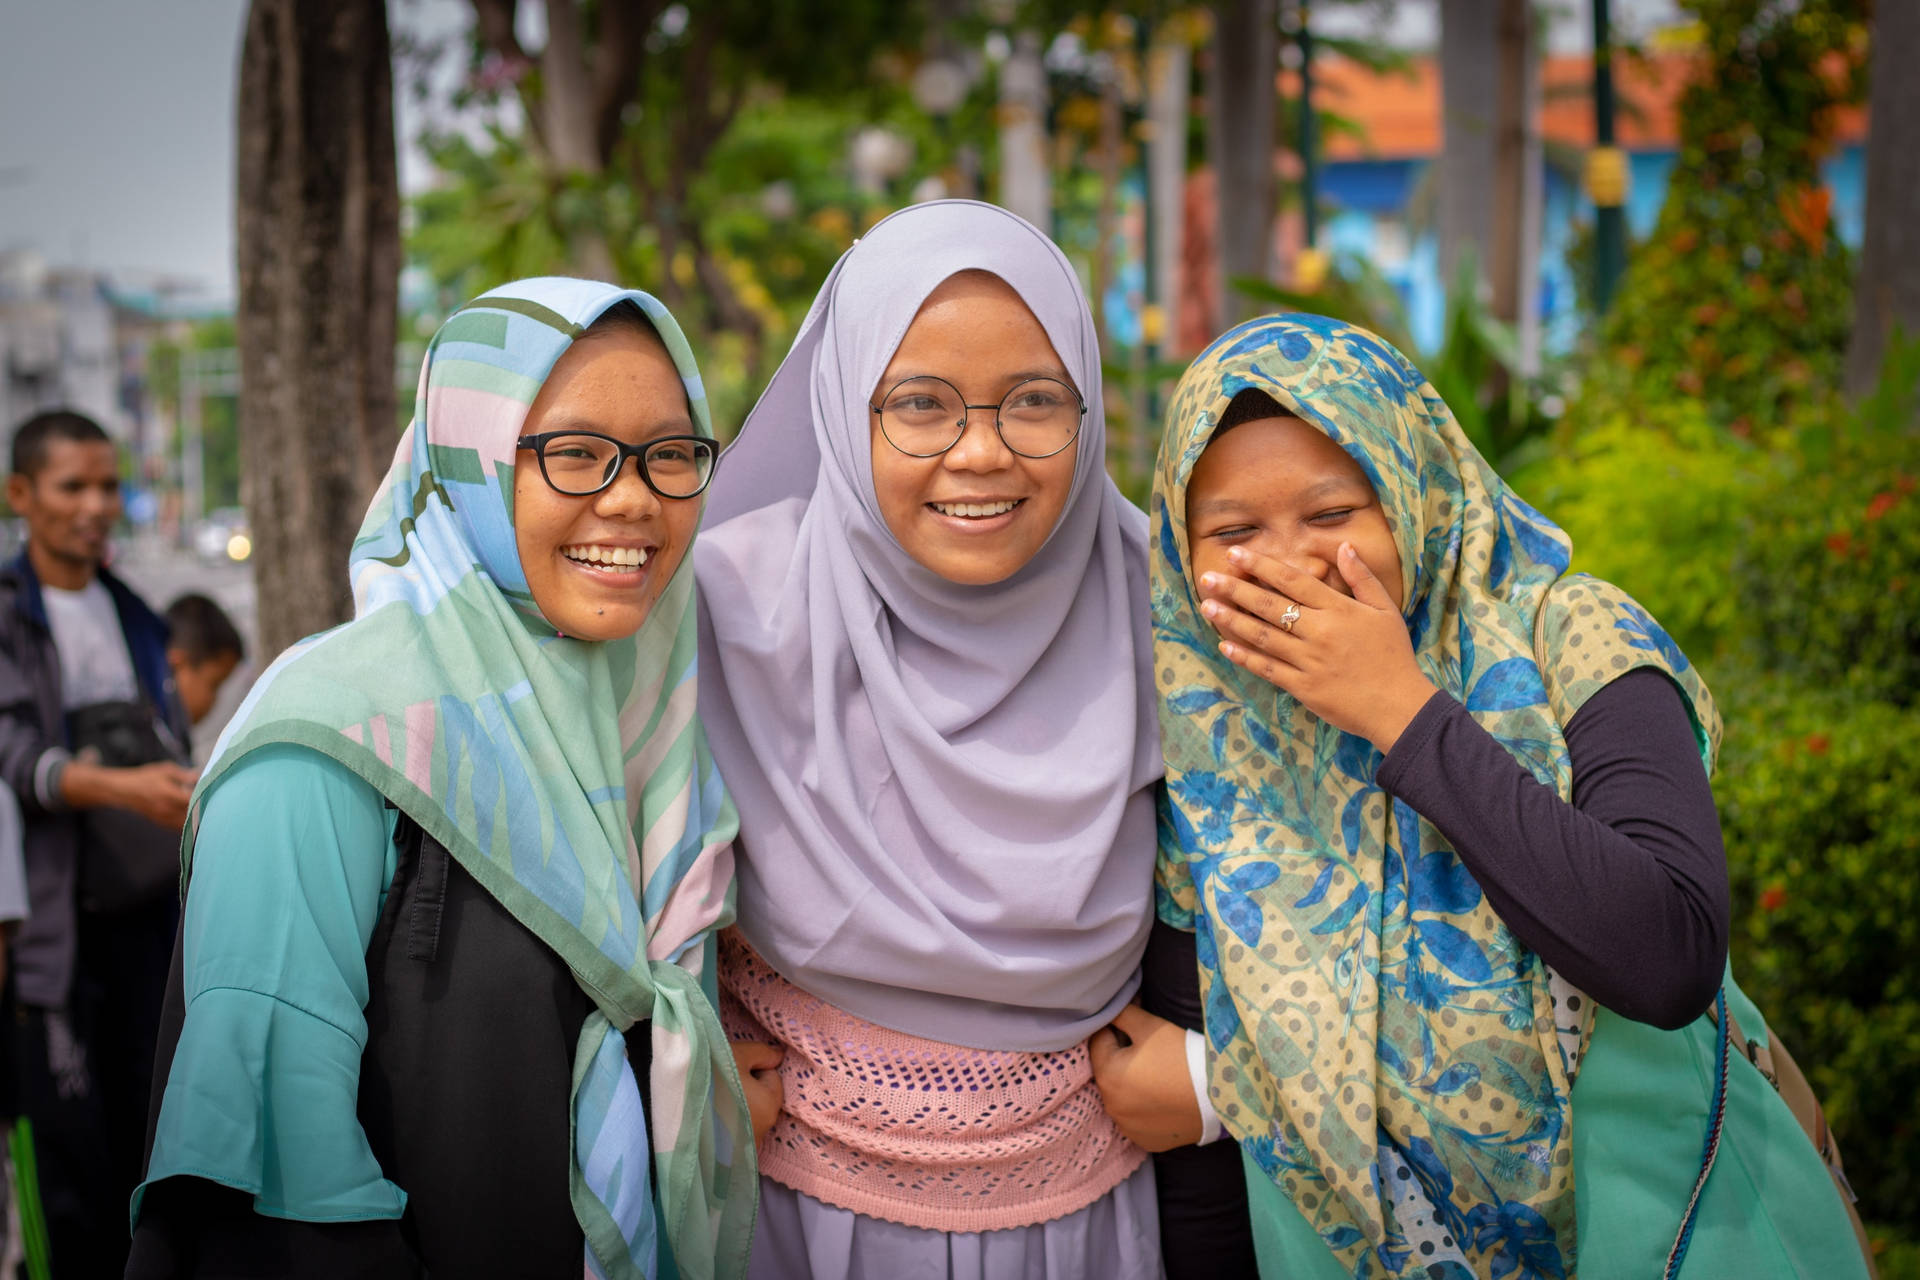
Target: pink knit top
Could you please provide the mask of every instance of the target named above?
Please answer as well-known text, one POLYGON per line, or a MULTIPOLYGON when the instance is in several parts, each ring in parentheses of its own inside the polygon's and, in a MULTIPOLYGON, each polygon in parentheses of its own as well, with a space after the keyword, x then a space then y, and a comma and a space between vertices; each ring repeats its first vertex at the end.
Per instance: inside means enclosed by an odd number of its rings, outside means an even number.
POLYGON ((956 1233, 1030 1226, 1075 1212, 1099 1200, 1136 1170, 1147 1154, 1122 1136, 1101 1105, 1085 1045, 1050 1053, 975 1050, 887 1030, 826 1004, 784 980, 731 929, 720 938, 721 1013, 729 1036, 783 1045, 784 1113, 758 1149, 761 1175, 830 1205, 909 1226, 956 1233))

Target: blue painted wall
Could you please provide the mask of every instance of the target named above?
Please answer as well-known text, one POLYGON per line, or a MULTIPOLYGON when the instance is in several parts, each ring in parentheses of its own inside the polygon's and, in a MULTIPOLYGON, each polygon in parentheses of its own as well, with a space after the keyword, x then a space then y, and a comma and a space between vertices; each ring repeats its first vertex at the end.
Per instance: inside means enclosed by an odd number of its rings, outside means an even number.
MULTIPOLYGON (((1437 349, 1443 335, 1446 293, 1439 272, 1436 238, 1431 232, 1409 239, 1404 214, 1409 199, 1431 162, 1424 160, 1330 162, 1323 168, 1323 200, 1331 212, 1323 221, 1321 248, 1333 253, 1350 253, 1373 263, 1399 289, 1415 341, 1425 350, 1437 349)), ((1575 183, 1550 169, 1546 174, 1540 288, 1544 346, 1550 354, 1569 350, 1578 337, 1572 276, 1565 256, 1577 225, 1591 220, 1592 210, 1575 183)), ((1824 165, 1825 180, 1832 192, 1835 230, 1844 242, 1857 248, 1861 237, 1864 200, 1864 147, 1855 144, 1839 151, 1824 165)), ((1633 237, 1645 237, 1656 223, 1676 157, 1672 151, 1630 154, 1631 182, 1626 214, 1633 237)))

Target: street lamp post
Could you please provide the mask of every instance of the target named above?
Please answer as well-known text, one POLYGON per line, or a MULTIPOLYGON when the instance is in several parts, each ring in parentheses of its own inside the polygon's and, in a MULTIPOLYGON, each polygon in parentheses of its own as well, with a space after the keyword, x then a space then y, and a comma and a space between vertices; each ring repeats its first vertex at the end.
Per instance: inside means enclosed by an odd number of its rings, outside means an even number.
POLYGON ((1595 309, 1599 316, 1605 316, 1626 261, 1624 206, 1627 191, 1628 169, 1624 153, 1615 145, 1615 96, 1612 72, 1609 0, 1593 0, 1595 147, 1587 158, 1586 185, 1596 209, 1594 281, 1595 309))

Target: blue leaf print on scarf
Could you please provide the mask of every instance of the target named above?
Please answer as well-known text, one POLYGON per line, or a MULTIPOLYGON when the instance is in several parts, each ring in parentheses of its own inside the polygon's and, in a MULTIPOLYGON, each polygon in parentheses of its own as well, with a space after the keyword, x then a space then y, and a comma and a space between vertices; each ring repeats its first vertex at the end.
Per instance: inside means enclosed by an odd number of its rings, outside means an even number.
POLYGON ((1493 977, 1492 968, 1482 950, 1467 933, 1456 926, 1441 920, 1420 920, 1414 925, 1422 942, 1438 961, 1457 976, 1469 982, 1487 982, 1493 977))
MULTIPOLYGON (((1216 976, 1207 986, 1203 1022, 1210 1044, 1216 1052, 1223 1051, 1240 1031, 1242 1025, 1227 983, 1216 976)), ((1217 975, 1219 971, 1218 949, 1209 919, 1204 912, 1197 917, 1195 935, 1197 961, 1203 972, 1217 975)))
POLYGON ((1564 1280, 1564 1267, 1558 1246, 1550 1226, 1536 1210, 1522 1203, 1507 1200, 1497 1207, 1490 1204, 1477 1205, 1468 1216, 1467 1221, 1476 1248, 1494 1251, 1489 1274, 1495 1280, 1517 1273, 1521 1280, 1564 1280))
POLYGON ((1366 784, 1371 785, 1381 758, 1380 753, 1365 739, 1353 734, 1342 734, 1337 743, 1334 756, 1335 765, 1350 777, 1366 784))
POLYGON ((1210 736, 1210 746, 1215 762, 1225 765, 1225 747, 1227 735, 1227 723, 1226 718, 1223 714, 1214 723, 1210 736))
POLYGON ((1619 605, 1620 616, 1615 623, 1615 629, 1625 634, 1631 647, 1659 653, 1676 672, 1684 672, 1690 664, 1685 655, 1662 628, 1638 606, 1623 600, 1619 605))
POLYGON ((1349 897, 1326 918, 1312 928, 1310 932, 1316 935, 1335 933, 1346 928, 1370 899, 1370 890, 1366 884, 1360 882, 1349 897))
POLYGON ((1323 1238, 1329 1247, 1335 1249, 1343 1249, 1359 1242, 1363 1237, 1359 1229, 1349 1224, 1344 1224, 1324 1234, 1323 1238))
POLYGON ((1224 883, 1236 891, 1249 893, 1273 883, 1279 878, 1279 868, 1271 862, 1255 862, 1238 867, 1221 878, 1224 883))
POLYGON ((1487 584, 1490 589, 1496 589, 1502 586, 1511 570, 1513 561, 1511 539, 1504 524, 1497 527, 1487 573, 1487 584))
POLYGON ((1178 822, 1190 823, 1191 819, 1184 818, 1183 810, 1199 814, 1199 841, 1206 846, 1216 845, 1229 836, 1238 794, 1233 782, 1212 771, 1194 771, 1182 775, 1171 785, 1180 802, 1171 808, 1178 822))
POLYGON ((1263 724, 1258 716, 1244 714, 1243 722, 1249 737, 1256 749, 1271 759, 1277 757, 1280 751, 1280 745, 1274 734, 1263 724))
POLYGON ((1383 1037, 1377 1043, 1376 1048, 1378 1057, 1382 1065, 1392 1077, 1404 1082, 1412 1079, 1407 1064, 1391 1041, 1383 1037))
POLYGON ((1248 947, 1258 947, 1264 918, 1257 902, 1246 894, 1220 884, 1214 892, 1214 903, 1217 914, 1248 947))
POLYGON ((1307 908, 1317 905, 1325 896, 1337 865, 1334 861, 1329 861, 1320 873, 1307 893, 1293 904, 1295 908, 1307 908))
POLYGON ((1195 714, 1225 701, 1224 695, 1214 690, 1203 688, 1186 690, 1167 699, 1168 705, 1172 710, 1182 714, 1195 714))
POLYGON ((1530 658, 1517 656, 1498 662, 1475 680, 1466 700, 1468 711, 1499 711, 1519 709, 1535 705, 1544 700, 1545 692, 1537 666, 1530 658))
POLYGON ((1465 914, 1480 905, 1482 893, 1471 873, 1452 850, 1443 846, 1423 855, 1421 851, 1421 829, 1418 814, 1403 801, 1394 800, 1396 828, 1401 833, 1409 896, 1413 910, 1453 915, 1465 914))
POLYGON ((1182 806, 1178 804, 1162 805, 1162 812, 1170 830, 1174 843, 1173 847, 1180 850, 1194 850, 1201 847, 1198 834, 1193 827, 1182 806))
POLYGON ((1165 499, 1163 495, 1158 501, 1160 534, 1159 545, 1159 553, 1170 570, 1177 572, 1180 559, 1174 536, 1174 522, 1168 517, 1165 499))
POLYGON ((1453 986, 1441 975, 1419 967, 1416 961, 1409 959, 1409 971, 1404 985, 1407 998, 1410 1002, 1426 1010, 1435 1011, 1445 1007, 1455 993, 1453 986))
POLYGON ((1544 518, 1516 498, 1509 500, 1526 510, 1532 519, 1511 522, 1510 527, 1526 558, 1564 572, 1569 559, 1569 554, 1564 543, 1545 530, 1554 527, 1546 524, 1544 518))
POLYGON ((1426 1090, 1436 1096, 1453 1096, 1478 1083, 1481 1077, 1479 1069, 1471 1063, 1458 1063, 1444 1071, 1426 1090))
POLYGON ((1342 835, 1344 847, 1349 850, 1360 848, 1361 825, 1365 807, 1378 789, 1368 788, 1355 793, 1344 808, 1342 816, 1342 835))

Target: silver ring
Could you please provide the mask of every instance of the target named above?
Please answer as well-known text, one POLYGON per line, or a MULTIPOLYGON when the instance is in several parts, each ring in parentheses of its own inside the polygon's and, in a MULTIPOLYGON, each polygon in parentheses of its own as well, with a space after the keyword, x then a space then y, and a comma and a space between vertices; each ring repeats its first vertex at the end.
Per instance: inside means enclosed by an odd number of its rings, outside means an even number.
POLYGON ((1297 602, 1289 602, 1288 606, 1278 620, 1279 627, 1290 634, 1301 615, 1301 611, 1297 602))

